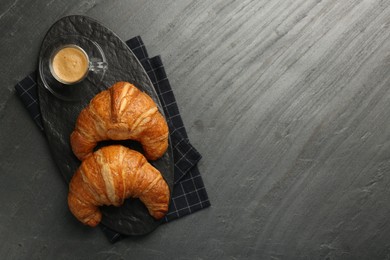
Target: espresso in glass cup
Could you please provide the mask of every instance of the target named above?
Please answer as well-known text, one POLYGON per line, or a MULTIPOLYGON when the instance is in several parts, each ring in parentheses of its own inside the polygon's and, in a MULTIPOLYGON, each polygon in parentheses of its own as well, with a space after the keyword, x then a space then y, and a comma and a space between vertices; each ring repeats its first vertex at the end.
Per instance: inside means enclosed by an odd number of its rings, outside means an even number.
POLYGON ((106 69, 107 64, 104 62, 91 62, 86 52, 79 46, 71 44, 72 45, 65 45, 59 48, 55 51, 51 57, 50 62, 50 69, 51 73, 56 80, 63 84, 70 85, 78 83, 82 81, 87 76, 89 71, 94 71, 103 69, 106 69))

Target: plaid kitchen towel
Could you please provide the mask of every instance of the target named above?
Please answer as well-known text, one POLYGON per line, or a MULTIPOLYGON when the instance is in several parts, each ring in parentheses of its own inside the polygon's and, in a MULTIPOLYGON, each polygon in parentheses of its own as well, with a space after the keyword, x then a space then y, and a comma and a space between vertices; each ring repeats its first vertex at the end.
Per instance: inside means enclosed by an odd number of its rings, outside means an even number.
MULTIPOLYGON (((202 209, 211 206, 208 197, 202 178, 198 169, 197 164, 201 157, 197 150, 190 144, 183 122, 180 115, 176 101, 160 57, 149 58, 141 37, 138 36, 131 39, 126 42, 129 47, 140 61, 148 74, 156 90, 168 121, 173 149, 174 163, 174 185, 172 195, 172 201, 168 212, 163 221, 168 222, 190 214, 202 209)), ((15 86, 16 92, 38 127, 44 132, 41 115, 40 113, 36 79, 36 71, 26 77, 15 86)), ((125 236, 101 225, 104 232, 108 239, 113 243, 125 237, 125 236)))

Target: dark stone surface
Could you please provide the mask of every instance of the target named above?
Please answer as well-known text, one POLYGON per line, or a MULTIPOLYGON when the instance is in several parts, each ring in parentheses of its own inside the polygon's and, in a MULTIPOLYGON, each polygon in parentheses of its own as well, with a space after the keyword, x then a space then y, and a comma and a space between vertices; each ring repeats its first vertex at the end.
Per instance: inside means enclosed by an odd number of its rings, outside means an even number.
MULTIPOLYGON (((106 89, 118 81, 126 81, 135 85, 142 91, 146 92, 157 104, 161 113, 164 113, 153 86, 147 74, 135 56, 123 41, 112 32, 99 23, 85 16, 68 16, 57 21, 49 30, 43 41, 39 58, 39 66, 38 89, 41 110, 45 131, 53 157, 66 181, 69 182, 75 171, 80 165, 80 161, 74 156, 69 141, 70 135, 74 129, 76 120, 81 110, 86 107, 92 98, 101 91, 106 89), (85 80, 75 85, 67 86, 55 81, 49 70, 49 61, 52 53, 62 45, 76 44, 86 51, 90 58, 105 56, 104 61, 108 63, 108 67, 105 73, 91 71, 85 80), (95 43, 100 48, 95 52, 95 43), (100 49, 104 55, 99 54, 100 49)), ((102 223, 113 230, 129 235, 144 235, 154 230, 161 223, 150 216, 146 208, 139 200, 127 199, 122 207, 102 207, 103 218, 102 223)), ((171 146, 168 150, 160 159, 151 162, 163 175, 171 190, 173 186, 173 163, 171 146)), ((133 149, 138 148, 130 142, 115 142, 133 149)), ((110 145, 106 141, 105 145, 110 145)))
POLYGON ((389 111, 390 89, 390 1, 336 0, 284 0, 212 1, 170 0, 160 1, 118 0, 114 1, 84 0, 55 1, 2 0, 0 4, 0 58, 2 62, 0 96, 0 255, 6 259, 314 259, 390 259, 390 222, 390 115, 389 111), (177 99, 191 141, 203 156, 199 166, 212 204, 210 208, 161 226, 148 236, 126 239, 111 246, 99 229, 82 228, 66 207, 67 188, 51 156, 46 140, 37 129, 13 91, 14 84, 36 68, 40 46, 46 32, 57 19, 70 14, 85 14, 98 20, 113 30, 124 40, 141 34, 151 56, 160 54, 177 99))

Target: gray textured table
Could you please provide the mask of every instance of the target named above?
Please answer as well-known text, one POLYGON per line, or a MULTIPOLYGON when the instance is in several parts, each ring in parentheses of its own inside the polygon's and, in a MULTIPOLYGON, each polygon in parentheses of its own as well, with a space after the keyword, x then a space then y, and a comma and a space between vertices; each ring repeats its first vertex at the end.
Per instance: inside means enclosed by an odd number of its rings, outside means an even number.
POLYGON ((173 259, 390 259, 390 254, 390 32, 390 0, 314 0, 206 1, 75 1, 48 1, 2 0, 0 4, 0 76, 2 84, 0 91, 0 242, 1 259, 173 259), (125 39, 141 34, 151 55, 161 54, 192 142, 204 157, 199 164, 213 207, 160 227, 151 235, 141 238, 129 238, 113 245, 108 242, 100 230, 81 227, 69 212, 66 204, 67 188, 53 162, 45 140, 14 93, 14 84, 35 68, 40 44, 46 32, 54 21, 68 14, 85 14, 102 22, 125 39))

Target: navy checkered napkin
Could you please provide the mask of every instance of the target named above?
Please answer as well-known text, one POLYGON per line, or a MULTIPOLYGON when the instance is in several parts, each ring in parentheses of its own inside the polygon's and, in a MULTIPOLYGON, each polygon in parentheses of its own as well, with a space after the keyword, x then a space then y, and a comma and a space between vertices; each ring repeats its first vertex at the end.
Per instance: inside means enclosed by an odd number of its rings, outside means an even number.
MULTIPOLYGON (((174 185, 172 195, 172 202, 163 222, 169 222, 197 211, 210 206, 208 196, 202 178, 198 169, 197 164, 201 157, 198 151, 190 144, 183 122, 181 118, 175 98, 166 74, 160 56, 149 58, 141 37, 138 36, 129 40, 126 42, 143 66, 148 74, 156 90, 168 121, 175 165, 174 170, 174 185)), ((38 127, 44 132, 39 106, 36 79, 36 71, 26 77, 15 86, 16 92, 38 127)), ((125 236, 102 225, 102 230, 111 242, 116 242, 125 236)))

